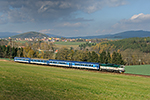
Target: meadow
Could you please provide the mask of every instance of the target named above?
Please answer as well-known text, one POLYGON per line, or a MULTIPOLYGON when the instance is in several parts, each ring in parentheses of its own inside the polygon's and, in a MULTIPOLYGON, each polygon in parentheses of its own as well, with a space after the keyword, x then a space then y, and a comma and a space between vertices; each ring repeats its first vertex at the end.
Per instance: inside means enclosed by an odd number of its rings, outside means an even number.
POLYGON ((150 65, 133 65, 131 66, 126 66, 125 68, 126 72, 125 73, 137 74, 146 75, 150 75, 150 65))
POLYGON ((54 42, 54 44, 61 45, 79 45, 87 42, 65 42, 61 41, 59 42, 54 42))
POLYGON ((27 100, 57 100, 59 99, 64 100, 69 99, 74 100, 79 99, 84 100, 84 99, 88 100, 95 99, 105 100, 106 99, 111 100, 116 99, 120 100, 121 99, 140 100, 145 99, 150 99, 150 78, 141 77, 137 76, 129 76, 121 74, 107 73, 94 72, 82 70, 73 69, 69 69, 57 67, 53 67, 40 65, 34 65, 30 64, 18 63, 10 61, 2 61, 1 59, 0 64, 0 100, 9 100, 7 99, 16 100, 24 99, 27 100))
POLYGON ((87 42, 54 42, 54 43, 57 49, 58 47, 59 49, 63 47, 65 47, 69 49, 71 48, 71 47, 75 49, 79 49, 79 45, 87 42))

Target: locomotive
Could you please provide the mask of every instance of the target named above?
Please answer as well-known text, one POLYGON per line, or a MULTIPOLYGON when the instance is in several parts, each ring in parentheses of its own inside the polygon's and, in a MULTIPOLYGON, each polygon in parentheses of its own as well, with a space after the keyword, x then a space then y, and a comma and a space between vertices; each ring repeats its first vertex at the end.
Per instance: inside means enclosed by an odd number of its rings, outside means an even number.
POLYGON ((113 72, 124 73, 125 71, 125 66, 123 65, 111 64, 107 64, 97 63, 89 62, 73 61, 60 60, 48 59, 50 60, 38 59, 29 58, 19 57, 15 57, 14 60, 16 62, 30 63, 33 64, 40 64, 54 66, 60 66, 65 67, 78 68, 93 69, 101 71, 109 71, 113 72))

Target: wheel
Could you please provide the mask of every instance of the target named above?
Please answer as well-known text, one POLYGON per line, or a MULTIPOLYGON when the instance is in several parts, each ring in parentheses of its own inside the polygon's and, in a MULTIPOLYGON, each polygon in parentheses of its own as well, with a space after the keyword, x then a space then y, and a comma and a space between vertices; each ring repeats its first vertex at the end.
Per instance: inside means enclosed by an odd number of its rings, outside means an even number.
POLYGON ((122 71, 119 71, 120 74, 122 74, 122 71))

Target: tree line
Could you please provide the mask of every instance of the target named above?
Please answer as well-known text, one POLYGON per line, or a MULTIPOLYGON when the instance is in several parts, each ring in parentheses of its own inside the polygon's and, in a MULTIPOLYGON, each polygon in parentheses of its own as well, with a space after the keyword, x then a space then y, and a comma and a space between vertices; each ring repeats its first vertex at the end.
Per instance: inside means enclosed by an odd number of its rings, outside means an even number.
POLYGON ((93 47, 93 49, 99 52, 100 48, 102 50, 107 50, 112 51, 116 50, 125 51, 126 49, 130 49, 137 50, 137 49, 145 53, 150 53, 150 37, 141 38, 135 37, 137 38, 130 38, 119 40, 114 41, 110 41, 99 43, 93 47))
POLYGON ((134 37, 136 38, 130 38, 119 40, 109 41, 98 43, 94 46, 93 46, 91 50, 96 51, 98 53, 102 53, 103 50, 111 52, 111 53, 116 52, 121 53, 123 59, 127 66, 128 65, 135 65, 146 64, 150 64, 150 37, 146 37, 142 38, 134 37))
POLYGON ((94 51, 90 51, 86 50, 82 51, 84 50, 77 50, 69 49, 64 47, 64 48, 59 49, 56 55, 55 59, 62 60, 77 61, 82 61, 91 62, 106 63, 121 64, 125 64, 122 58, 121 54, 117 53, 118 52, 113 52, 113 54, 111 54, 108 52, 104 51, 100 54, 99 54, 94 51))
POLYGON ((125 64, 121 56, 121 54, 114 52, 112 53, 114 54, 110 54, 109 52, 104 51, 100 54, 96 53, 95 51, 81 50, 77 50, 69 49, 64 47, 58 50, 57 55, 56 53, 56 56, 54 52, 48 51, 42 51, 40 52, 36 50, 34 50, 30 47, 21 48, 17 48, 9 46, 4 46, 6 45, 1 46, 0 44, 0 57, 3 58, 13 58, 17 56, 18 57, 24 57, 35 58, 52 59, 64 60, 75 61, 80 61, 91 62, 106 63, 121 64, 125 64), (54 58, 54 54, 55 56, 54 58))
POLYGON ((13 58, 19 55, 21 56, 19 57, 23 57, 23 48, 17 48, 9 46, 2 45, 2 47, 0 44, 0 57, 3 58, 13 58))
POLYGON ((97 44, 95 43, 91 43, 87 42, 79 45, 80 49, 81 50, 85 49, 87 47, 95 46, 97 44))

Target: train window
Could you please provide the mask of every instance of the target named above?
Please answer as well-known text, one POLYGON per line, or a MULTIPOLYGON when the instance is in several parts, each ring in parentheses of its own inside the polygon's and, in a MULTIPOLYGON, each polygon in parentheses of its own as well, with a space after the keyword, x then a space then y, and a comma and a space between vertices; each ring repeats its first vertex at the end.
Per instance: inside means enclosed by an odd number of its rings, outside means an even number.
POLYGON ((60 64, 67 64, 64 62, 60 62, 60 64))
POLYGON ((121 64, 121 68, 124 68, 123 64, 122 66, 121 64))
POLYGON ((75 63, 75 65, 80 65, 76 63, 75 63))
POLYGON ((43 61, 46 63, 47 63, 47 61, 43 61))

